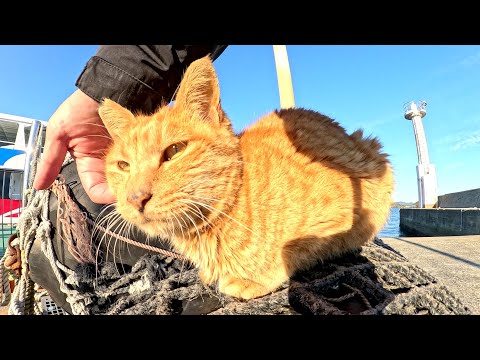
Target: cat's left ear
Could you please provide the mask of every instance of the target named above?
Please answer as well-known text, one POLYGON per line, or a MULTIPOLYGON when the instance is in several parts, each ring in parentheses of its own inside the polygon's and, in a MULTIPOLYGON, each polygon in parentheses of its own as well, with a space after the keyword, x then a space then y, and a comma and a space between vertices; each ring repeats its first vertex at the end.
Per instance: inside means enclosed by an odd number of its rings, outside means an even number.
POLYGON ((101 104, 98 111, 101 118, 105 126, 110 134, 113 138, 120 138, 122 133, 126 131, 131 123, 131 122, 135 121, 135 116, 127 109, 120 105, 114 101, 109 99, 104 99, 101 104))
POLYGON ((218 123, 220 122, 219 116, 220 108, 220 93, 218 79, 210 57, 208 55, 191 63, 184 75, 179 88, 175 101, 175 106, 182 107, 196 114, 202 119, 218 123))

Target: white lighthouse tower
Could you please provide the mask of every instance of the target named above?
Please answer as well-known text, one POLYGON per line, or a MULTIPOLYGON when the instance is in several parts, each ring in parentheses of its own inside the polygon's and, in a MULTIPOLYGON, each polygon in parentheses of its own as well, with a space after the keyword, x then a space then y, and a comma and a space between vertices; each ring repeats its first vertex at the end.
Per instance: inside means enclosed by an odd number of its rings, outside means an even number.
POLYGON ((404 105, 405 115, 405 119, 412 120, 416 142, 418 158, 417 173, 418 197, 419 198, 418 205, 419 208, 431 208, 435 206, 438 200, 437 189, 436 173, 434 165, 430 164, 429 160, 427 144, 423 126, 422 119, 427 113, 425 108, 427 103, 424 101, 417 103, 413 102, 413 101, 404 105))

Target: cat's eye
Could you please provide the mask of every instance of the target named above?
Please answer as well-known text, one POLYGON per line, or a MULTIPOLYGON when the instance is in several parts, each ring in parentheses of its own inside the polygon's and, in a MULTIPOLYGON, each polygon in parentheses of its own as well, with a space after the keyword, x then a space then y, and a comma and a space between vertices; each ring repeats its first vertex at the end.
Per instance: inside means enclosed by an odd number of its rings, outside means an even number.
POLYGON ((176 155, 183 151, 186 147, 186 143, 178 143, 170 145, 168 148, 167 147, 164 153, 164 159, 165 161, 169 161, 173 159, 176 155))
POLYGON ((119 161, 118 160, 117 165, 120 170, 127 171, 129 168, 129 163, 128 163, 124 161, 119 161))

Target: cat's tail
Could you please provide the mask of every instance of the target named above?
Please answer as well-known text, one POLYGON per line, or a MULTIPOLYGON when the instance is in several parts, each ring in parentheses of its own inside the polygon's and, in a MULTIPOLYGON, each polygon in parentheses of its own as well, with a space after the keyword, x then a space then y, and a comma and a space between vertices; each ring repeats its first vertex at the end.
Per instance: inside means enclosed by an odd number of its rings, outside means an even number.
POLYGON ((363 138, 363 131, 362 129, 358 129, 350 135, 350 138, 360 144, 364 143, 367 147, 367 148, 378 153, 382 149, 382 145, 379 140, 375 137, 371 137, 363 138))
POLYGON ((388 169, 387 154, 381 153, 382 145, 376 137, 363 137, 363 130, 358 130, 349 135, 341 125, 329 117, 317 112, 301 108, 294 109, 283 109, 275 112, 281 122, 281 126, 296 149, 314 160, 338 169, 355 178, 381 178, 388 169))
POLYGON ((363 130, 359 129, 354 132, 349 136, 353 143, 351 147, 347 145, 347 153, 343 156, 339 158, 341 165, 347 168, 357 177, 363 178, 364 177, 380 177, 386 173, 388 165, 388 155, 381 152, 382 148, 382 145, 376 137, 364 137, 363 130))

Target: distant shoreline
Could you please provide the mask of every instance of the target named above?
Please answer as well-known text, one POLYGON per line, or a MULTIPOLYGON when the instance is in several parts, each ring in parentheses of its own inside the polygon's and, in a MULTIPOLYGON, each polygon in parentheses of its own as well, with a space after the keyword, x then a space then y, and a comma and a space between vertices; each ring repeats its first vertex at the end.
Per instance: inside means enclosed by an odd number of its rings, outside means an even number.
POLYGON ((400 208, 413 208, 417 207, 417 202, 413 203, 401 202, 393 202, 391 206, 391 207, 400 208))

